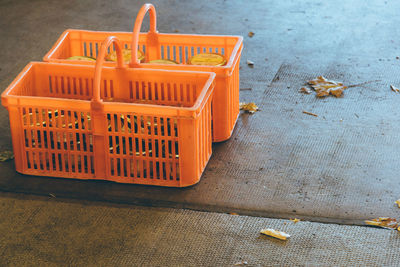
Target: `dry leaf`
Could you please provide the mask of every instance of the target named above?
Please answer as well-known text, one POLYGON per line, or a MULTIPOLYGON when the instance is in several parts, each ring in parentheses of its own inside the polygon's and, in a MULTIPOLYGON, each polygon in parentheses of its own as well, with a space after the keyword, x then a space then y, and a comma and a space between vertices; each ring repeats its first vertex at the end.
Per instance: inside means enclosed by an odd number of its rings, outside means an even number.
POLYGON ((300 89, 300 92, 307 94, 310 94, 311 92, 311 90, 309 88, 303 87, 300 89))
POLYGON ((247 60, 247 63, 249 67, 253 67, 254 66, 254 62, 250 60, 247 60))
POLYGON ((253 102, 248 103, 242 102, 240 103, 239 104, 240 110, 243 110, 251 114, 252 114, 257 111, 259 110, 258 106, 253 102))
POLYGON ((300 221, 301 220, 296 218, 294 219, 290 219, 290 221, 293 221, 291 222, 296 223, 300 221))
POLYGON ((14 155, 12 151, 7 151, 7 150, 5 151, 1 151, 0 154, 0 162, 3 162, 14 159, 14 155))
POLYGON ((290 235, 284 232, 275 230, 273 229, 263 229, 259 232, 265 235, 271 236, 277 238, 281 240, 287 240, 290 236, 290 235))
POLYGON ((308 83, 316 92, 317 97, 325 97, 329 95, 330 94, 336 97, 338 97, 342 96, 343 92, 344 89, 348 88, 342 84, 344 83, 334 81, 332 80, 328 80, 324 77, 322 76, 318 76, 318 77, 312 80, 308 81, 308 83))
POLYGON ((240 215, 238 213, 232 212, 228 214, 232 215, 240 215))
POLYGON ((256 34, 254 32, 250 31, 248 34, 248 35, 250 38, 254 36, 256 34))
POLYGON ((399 93, 400 91, 400 89, 395 87, 396 86, 390 85, 391 90, 394 92, 395 92, 399 93))
POLYGON ((398 206, 400 209, 400 199, 396 200, 395 202, 398 206))
POLYGON ((395 229, 399 227, 397 220, 395 218, 383 217, 378 217, 380 218, 370 220, 366 220, 365 223, 368 225, 376 226, 380 227, 387 228, 395 229))

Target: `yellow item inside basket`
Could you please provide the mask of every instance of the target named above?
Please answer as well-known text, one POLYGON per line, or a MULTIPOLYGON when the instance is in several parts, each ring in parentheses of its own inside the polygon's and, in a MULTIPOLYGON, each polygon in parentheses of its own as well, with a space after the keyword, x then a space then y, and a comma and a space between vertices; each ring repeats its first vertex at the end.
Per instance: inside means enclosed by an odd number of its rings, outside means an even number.
POLYGON ((166 59, 156 59, 158 60, 153 60, 148 63, 155 64, 180 64, 177 62, 172 60, 166 59))
POLYGON ((85 56, 73 56, 66 59, 69 60, 73 60, 88 61, 94 61, 97 59, 85 56))
MULTIPOLYGON (((123 59, 125 64, 129 63, 131 60, 131 49, 122 49, 123 59)), ((108 54, 105 58, 108 61, 112 61, 116 62, 117 60, 117 58, 116 51, 112 51, 112 52, 108 54)), ((139 50, 137 52, 138 59, 141 63, 143 61, 145 57, 143 52, 139 50)))
POLYGON ((222 66, 226 64, 226 60, 224 56, 220 54, 214 53, 202 53, 194 56, 188 60, 188 64, 195 65, 201 65, 218 66, 222 66))

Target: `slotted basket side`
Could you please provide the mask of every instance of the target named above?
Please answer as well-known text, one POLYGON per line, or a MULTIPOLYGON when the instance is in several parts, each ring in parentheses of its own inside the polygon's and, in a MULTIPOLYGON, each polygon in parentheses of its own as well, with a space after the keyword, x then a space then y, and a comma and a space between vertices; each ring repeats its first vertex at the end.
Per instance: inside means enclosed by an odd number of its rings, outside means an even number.
POLYGON ((94 67, 41 63, 30 63, 2 95, 2 102, 9 110, 10 120, 17 171, 27 174, 84 179, 104 179, 118 182, 147 184, 166 186, 187 186, 198 182, 211 154, 211 101, 215 74, 195 72, 176 72, 157 70, 114 68, 103 68, 100 79, 92 81, 94 67), (103 102, 98 102, 101 96, 105 98, 103 102))
POLYGON ((113 148, 108 150, 109 167, 107 171, 112 180, 122 182, 131 182, 146 184, 153 184, 156 180, 158 184, 174 186, 187 186, 197 182, 207 163, 212 152, 211 146, 212 142, 211 135, 211 97, 208 98, 197 118, 182 118, 169 116, 143 115, 137 113, 123 112, 107 112, 104 118, 110 126, 106 135, 106 147, 113 148), (131 121, 136 121, 140 127, 127 127, 131 121))

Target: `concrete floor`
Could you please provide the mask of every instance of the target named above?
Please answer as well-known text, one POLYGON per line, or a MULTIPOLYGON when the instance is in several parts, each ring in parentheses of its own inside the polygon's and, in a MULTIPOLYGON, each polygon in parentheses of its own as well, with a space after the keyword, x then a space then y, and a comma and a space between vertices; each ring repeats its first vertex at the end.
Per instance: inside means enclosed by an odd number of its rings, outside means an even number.
POLYGON ((77 200, 64 200, 48 197, 2 194, 0 198, 0 228, 2 232, 0 239, 0 266, 37 266, 233 266, 242 262, 247 262, 247 266, 397 266, 400 260, 400 235, 395 231, 356 226, 348 226, 307 222, 294 223, 286 220, 240 216, 218 213, 162 208, 138 207, 77 200), (291 235, 290 240, 282 241, 260 235, 259 231, 264 228, 280 229, 291 235))
MULTIPOLYGON (((291 240, 292 248, 276 247, 274 241, 253 239, 262 224, 281 225, 284 221, 240 216, 229 219, 215 232, 215 222, 232 216, 176 210, 143 208, 108 203, 113 202, 170 208, 186 208, 211 212, 235 212, 245 215, 280 218, 297 217, 315 222, 362 225, 364 219, 382 216, 399 217, 400 211, 393 202, 400 197, 399 163, 399 119, 398 102, 400 97, 389 90, 389 84, 399 85, 400 60, 396 59, 400 42, 397 12, 400 2, 378 1, 359 1, 253 1, 249 3, 226 1, 201 2, 195 1, 154 1, 158 14, 158 31, 164 32, 232 34, 245 36, 241 67, 241 87, 252 91, 241 91, 241 101, 256 101, 262 110, 254 115, 241 115, 231 140, 213 146, 214 152, 200 183, 187 189, 172 189, 98 182, 22 176, 15 173, 12 162, 1 163, 0 190, 5 191, 58 196, 50 200, 28 195, 2 193, 2 217, 9 215, 0 225, 0 232, 7 233, 0 242, 5 265, 54 264, 84 265, 88 263, 104 265, 145 265, 134 257, 145 257, 150 265, 215 266, 230 266, 241 259, 232 255, 237 241, 246 237, 239 250, 254 266, 289 265, 317 265, 316 254, 309 252, 319 246, 327 247, 319 255, 328 255, 325 265, 347 265, 350 259, 353 265, 395 265, 399 236, 394 232, 361 227, 314 223, 307 223, 311 228, 293 227, 297 237, 291 240), (298 94, 298 90, 304 82, 321 74, 349 85, 370 82, 347 90, 343 98, 316 99, 311 95, 298 94), (188 223, 200 219, 205 233, 216 233, 202 240, 197 232, 186 229, 185 236, 167 237, 160 243, 148 228, 163 232, 165 228, 154 223, 158 217, 170 213, 170 225, 182 213, 188 223), (127 222, 133 219, 123 212, 144 214, 142 220, 136 223, 148 226, 135 239, 121 238, 127 222), (91 226, 91 212, 98 212, 96 207, 106 213, 96 220, 103 220, 110 228, 97 229, 91 226), (369 248, 377 257, 357 256, 358 251, 369 242, 387 244, 383 253, 379 245, 369 248), (197 251, 184 240, 213 245, 218 250, 208 258, 209 250, 197 251), (174 259, 168 256, 168 244, 182 242, 183 249, 195 254, 195 258, 173 246, 174 259), (329 237, 335 236, 331 231, 344 234, 337 244, 330 244, 329 237), (106 251, 120 241, 125 244, 123 249, 106 251), (146 244, 147 254, 139 254, 137 244, 146 244), (319 118, 303 115, 303 110, 317 113, 319 118), (246 65, 247 58, 255 62, 254 69, 246 65), (46 229, 57 232, 54 237, 46 236, 46 229), (276 252, 276 258, 265 258, 271 250, 276 252), (313 245, 306 243, 307 251, 301 246, 307 238, 313 245), (100 246, 78 245, 87 241, 100 246), (249 31, 256 32, 253 38, 246 37, 249 31), (368 233, 370 239, 361 239, 362 233, 368 233), (28 240, 27 245, 18 247, 23 239, 28 240), (71 224, 71 216, 81 223, 71 224), (325 235, 311 229, 324 229, 325 235), (245 225, 230 220, 245 220, 245 225), (313 232, 317 235, 316 240, 310 239, 313 232), (151 256, 161 261, 150 261, 151 256), (100 199, 104 202, 86 202, 100 199), (81 232, 80 225, 87 226, 81 232), (216 255, 225 255, 221 260, 216 255), (13 229, 14 224, 22 227, 13 229)), ((5 88, 29 61, 40 60, 66 28, 100 30, 131 31, 134 19, 143 1, 34 1, 0 1, 0 88, 5 88)), ((11 149, 7 112, 3 108, 0 112, 1 129, 0 149, 11 149)), ((93 225, 103 224, 97 221, 93 225)))

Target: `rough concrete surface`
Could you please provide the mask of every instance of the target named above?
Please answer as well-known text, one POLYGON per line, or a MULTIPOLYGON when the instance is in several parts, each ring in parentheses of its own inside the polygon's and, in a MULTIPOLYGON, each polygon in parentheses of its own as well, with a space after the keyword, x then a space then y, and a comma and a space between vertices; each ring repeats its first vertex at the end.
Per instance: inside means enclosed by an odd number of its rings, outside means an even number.
POLYGON ((82 201, 63 201, 52 198, 7 194, 1 193, 0 198, 0 261, 0 265, 33 266, 199 266, 232 266, 244 262, 248 264, 239 266, 393 266, 399 264, 400 246, 399 232, 392 230, 384 230, 365 227, 305 222, 294 223, 288 220, 284 220, 199 212, 185 210, 135 207, 82 201), (287 242, 258 234, 262 228, 272 228, 287 232, 292 236, 287 242))
MULTIPOLYGON (((221 212, 236 212, 246 215, 282 218, 297 217, 317 222, 361 224, 364 219, 382 216, 399 217, 400 211, 393 202, 400 197, 399 163, 399 94, 390 91, 389 84, 400 87, 400 56, 399 1, 315 1, 175 1, 154 1, 158 16, 158 31, 165 32, 244 35, 245 39, 240 71, 241 87, 253 89, 241 91, 241 101, 255 101, 262 110, 253 115, 244 114, 240 116, 231 140, 213 145, 213 155, 198 185, 184 189, 129 185, 98 181, 85 181, 25 176, 15 173, 12 162, 0 163, 0 190, 58 196, 48 203, 5 194, 3 215, 1 248, 12 264, 46 261, 55 264, 65 261, 72 265, 84 262, 78 257, 94 257, 97 250, 101 261, 126 265, 139 265, 144 262, 134 262, 132 255, 140 255, 149 258, 154 254, 152 265, 172 264, 179 261, 167 252, 168 245, 190 265, 219 266, 234 263, 247 253, 254 255, 253 265, 318 265, 318 258, 326 265, 397 265, 398 233, 367 228, 307 223, 297 224, 292 233, 302 233, 285 245, 257 237, 258 228, 267 222, 280 227, 284 221, 175 210, 144 209, 105 203, 113 202, 221 212), (343 98, 316 99, 313 95, 302 95, 298 91, 304 82, 320 75, 343 82, 347 85, 362 84, 346 90, 343 98), (120 228, 130 217, 126 214, 142 213, 145 221, 135 221, 145 229, 160 229, 152 236, 131 234, 124 238, 120 228), (180 235, 162 234, 167 226, 153 223, 166 218, 177 227, 188 223, 205 221, 200 232, 189 231, 185 239, 180 235), (89 217, 103 208, 113 210, 92 222, 89 217), (65 248, 66 254, 50 261, 52 248, 58 252, 65 248), (324 238, 311 239, 309 233, 324 231, 324 238), (27 247, 19 247, 20 241, 26 236, 31 241, 27 247), (210 248, 196 249, 203 242, 216 244, 210 248), (107 248, 120 245, 120 250, 107 254, 107 248), (83 200, 101 200, 106 202, 78 204, 83 200), (54 231, 54 239, 47 238, 45 230, 54 231), (246 59, 254 61, 254 68, 247 67, 246 59), (18 263, 16 251, 25 251, 18 263), (68 228, 70 216, 78 221, 68 228), (132 236, 141 242, 139 246, 133 245, 132 236), (302 111, 314 112, 318 117, 306 115, 302 111), (38 221, 36 229, 31 222, 35 217, 38 221), (251 39, 246 35, 249 31, 256 33, 251 39), (58 197, 78 199, 70 202, 58 197), (111 228, 106 228, 92 227, 104 224, 111 228), (14 213, 14 207, 21 209, 19 214, 14 213), (330 237, 339 240, 331 244, 330 237), (77 230, 81 237, 72 236, 77 230), (107 239, 109 232, 117 233, 107 239), (92 243, 81 244, 87 239, 92 243), (86 226, 79 232, 81 224, 86 226)), ((3 1, 0 5, 0 86, 3 91, 29 61, 39 61, 66 28, 97 30, 131 31, 137 11, 145 1, 44 1, 3 1)), ((0 108, 0 150, 11 149, 11 143, 7 111, 0 108)), ((146 19, 143 30, 149 29, 146 19)), ((95 258, 88 258, 88 262, 95 262, 95 258)))

